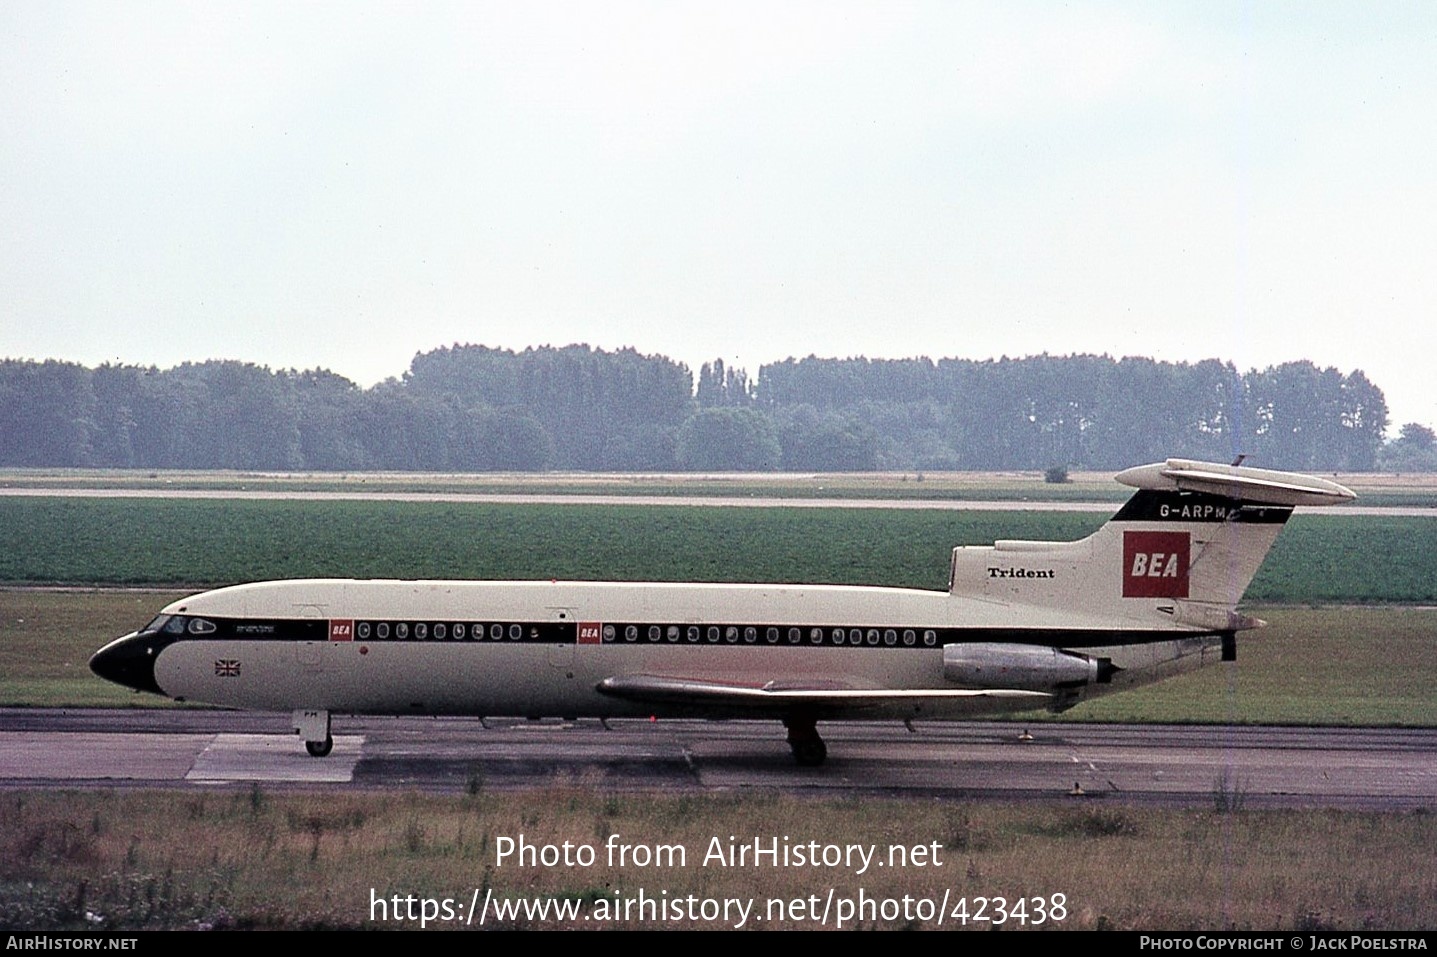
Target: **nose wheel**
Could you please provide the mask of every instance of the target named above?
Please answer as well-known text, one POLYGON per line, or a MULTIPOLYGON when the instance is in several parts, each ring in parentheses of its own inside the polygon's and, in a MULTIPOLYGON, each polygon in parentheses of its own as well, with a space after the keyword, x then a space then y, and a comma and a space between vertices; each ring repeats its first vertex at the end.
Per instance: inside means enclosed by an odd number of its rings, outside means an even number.
POLYGON ((785 719, 784 723, 788 733, 787 738, 796 762, 802 767, 816 767, 825 763, 827 752, 826 745, 816 730, 816 720, 811 718, 797 717, 790 717, 785 719))
POLYGON ((330 713, 326 710, 305 709, 292 712, 292 723, 295 733, 304 738, 306 750, 311 757, 321 758, 330 754, 333 747, 333 739, 331 733, 330 713))
POLYGON ((305 741, 306 750, 310 756, 318 758, 326 757, 331 753, 333 745, 333 739, 331 735, 327 735, 322 741, 305 741))

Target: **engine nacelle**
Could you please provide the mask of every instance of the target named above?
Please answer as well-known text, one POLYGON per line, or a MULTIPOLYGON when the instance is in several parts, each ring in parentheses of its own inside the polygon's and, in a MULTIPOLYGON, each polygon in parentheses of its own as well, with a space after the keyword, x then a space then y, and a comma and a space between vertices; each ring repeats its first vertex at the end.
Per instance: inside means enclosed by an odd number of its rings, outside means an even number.
POLYGON ((960 643, 944 645, 944 676, 949 681, 964 687, 1010 690, 1049 691, 1075 688, 1109 679, 1113 669, 1109 662, 1049 647, 1019 644, 960 643))

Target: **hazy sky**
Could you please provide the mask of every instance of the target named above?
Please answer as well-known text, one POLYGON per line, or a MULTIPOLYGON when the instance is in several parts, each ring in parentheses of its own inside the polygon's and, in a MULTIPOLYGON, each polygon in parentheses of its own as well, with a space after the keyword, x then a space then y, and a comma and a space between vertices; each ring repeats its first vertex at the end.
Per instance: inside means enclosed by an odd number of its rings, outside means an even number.
POLYGON ((695 367, 714 356, 749 367, 791 356, 968 357, 1083 352, 1234 361, 1242 370, 1299 358, 1365 373, 1385 390, 1395 425, 1437 417, 1437 3, 739 3, 145 3, 5 0, 0 14, 0 356, 169 365, 198 358, 237 358, 277 367, 327 367, 366 385, 402 373, 415 353, 462 341, 509 347, 577 342, 663 353, 695 367))

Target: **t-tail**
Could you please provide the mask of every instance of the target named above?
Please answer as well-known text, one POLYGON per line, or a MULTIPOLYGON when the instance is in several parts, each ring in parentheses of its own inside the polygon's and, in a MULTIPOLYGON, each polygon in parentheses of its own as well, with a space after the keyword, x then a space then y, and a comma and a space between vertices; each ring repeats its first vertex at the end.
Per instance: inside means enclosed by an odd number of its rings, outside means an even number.
POLYGON ((1119 619, 1134 630, 1167 629, 1228 634, 1261 624, 1235 610, 1294 507, 1339 504, 1356 498, 1354 492, 1330 480, 1292 473, 1171 458, 1162 463, 1128 469, 1116 475, 1116 480, 1139 489, 1114 517, 1094 534, 1074 543, 999 541, 992 546, 955 548, 949 589, 954 595, 1050 610, 1076 622, 1119 619))

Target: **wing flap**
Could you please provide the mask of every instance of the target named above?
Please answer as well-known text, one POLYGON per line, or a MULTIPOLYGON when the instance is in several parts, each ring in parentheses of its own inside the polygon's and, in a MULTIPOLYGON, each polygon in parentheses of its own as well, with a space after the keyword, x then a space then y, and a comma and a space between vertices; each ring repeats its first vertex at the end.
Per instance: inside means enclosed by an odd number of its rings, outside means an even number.
POLYGON ((600 693, 627 700, 649 704, 728 706, 738 708, 771 709, 787 704, 820 707, 862 708, 893 704, 915 704, 924 701, 952 701, 962 699, 1003 699, 1015 704, 1041 707, 1053 697, 1043 692, 1010 690, 857 688, 829 680, 802 681, 798 680, 769 681, 760 683, 726 682, 657 675, 638 674, 608 677, 595 686, 600 693))

